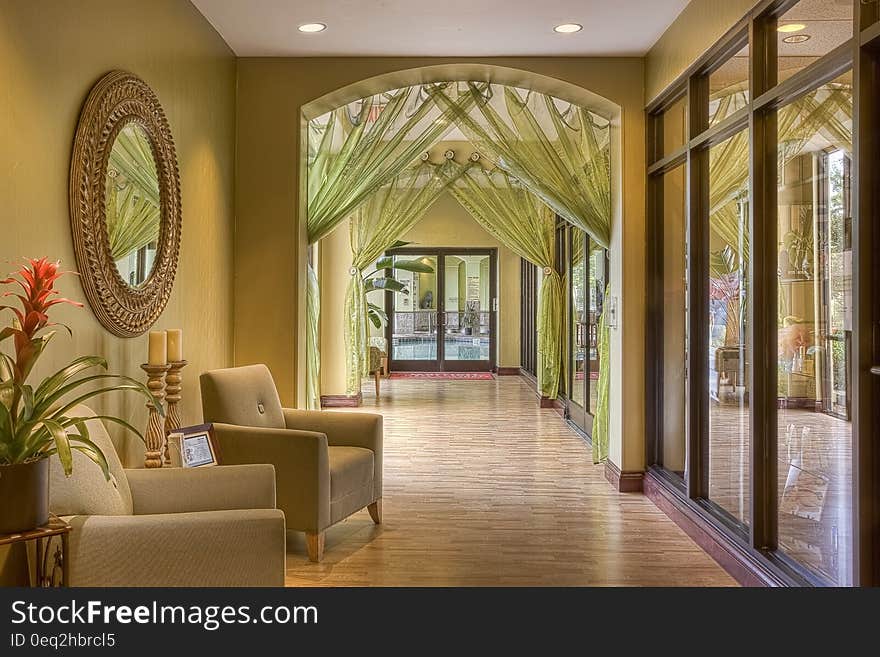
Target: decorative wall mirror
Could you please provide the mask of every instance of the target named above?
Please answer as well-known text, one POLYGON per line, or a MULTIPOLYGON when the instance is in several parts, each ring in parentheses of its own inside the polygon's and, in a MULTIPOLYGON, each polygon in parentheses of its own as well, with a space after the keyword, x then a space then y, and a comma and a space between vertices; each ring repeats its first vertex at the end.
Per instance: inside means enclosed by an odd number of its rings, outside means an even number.
POLYGON ((132 337, 144 333, 163 312, 171 293, 178 261, 182 218, 177 158, 170 129, 157 96, 143 80, 125 71, 114 71, 104 76, 91 90, 80 115, 72 156, 70 180, 71 227, 77 264, 84 290, 95 315, 108 330, 121 337, 132 337))

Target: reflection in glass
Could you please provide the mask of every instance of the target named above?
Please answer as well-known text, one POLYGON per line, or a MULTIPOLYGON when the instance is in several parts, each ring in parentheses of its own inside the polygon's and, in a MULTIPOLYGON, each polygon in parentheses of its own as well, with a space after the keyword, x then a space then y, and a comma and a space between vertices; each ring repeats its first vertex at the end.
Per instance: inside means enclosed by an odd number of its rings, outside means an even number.
POLYGON ((395 278, 405 286, 405 292, 394 295, 394 308, 392 342, 392 359, 397 360, 424 360, 431 361, 437 359, 437 311, 438 307, 437 290, 437 256, 406 255, 408 256, 395 256, 395 260, 419 260, 432 267, 434 272, 423 273, 395 269, 395 278))
POLYGON ((783 81, 798 71, 808 66, 850 39, 853 34, 853 3, 848 0, 801 0, 779 18, 777 23, 778 81, 783 81))
POLYGON ((749 85, 749 48, 747 44, 737 53, 709 75, 709 122, 710 126, 723 120, 748 104, 750 96, 749 85))
POLYGON ((662 215, 663 251, 663 359, 661 443, 662 447, 658 456, 660 465, 683 479, 686 467, 687 443, 686 403, 687 377, 687 307, 686 185, 685 168, 683 164, 663 175, 663 211, 662 215))
POLYGON ((709 149, 709 180, 710 211, 709 222, 709 323, 708 327, 709 353, 708 374, 709 394, 709 498, 743 523, 749 523, 749 447, 750 443, 748 378, 751 358, 746 345, 746 322, 748 301, 747 276, 750 250, 748 236, 748 133, 743 131, 709 149))
POLYGON ((589 413, 595 415, 597 410, 600 357, 598 348, 599 322, 603 307, 606 284, 606 251, 590 239, 589 272, 589 311, 587 316, 588 324, 589 383, 589 413))
POLYGON ((488 361, 490 356, 490 306, 491 302, 490 281, 490 257, 486 255, 446 255, 444 265, 445 286, 444 313, 444 356, 446 360, 488 361))
POLYGON ((105 214, 111 255, 121 278, 132 287, 141 286, 149 277, 153 268, 160 232, 160 196, 157 169, 148 135, 142 126, 134 122, 129 122, 117 133, 110 154, 105 183, 105 214))
POLYGON ((850 389, 852 318, 852 227, 851 210, 852 104, 850 73, 779 110, 778 184, 778 451, 779 549, 839 586, 851 584, 852 527, 851 523, 852 439, 850 416, 850 389))

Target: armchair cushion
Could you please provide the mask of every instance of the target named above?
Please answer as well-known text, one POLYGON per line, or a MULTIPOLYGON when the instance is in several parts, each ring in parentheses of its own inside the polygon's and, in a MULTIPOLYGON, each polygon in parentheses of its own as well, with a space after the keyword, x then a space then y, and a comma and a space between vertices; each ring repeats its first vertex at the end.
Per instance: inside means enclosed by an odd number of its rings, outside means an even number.
POLYGON ((275 509, 275 471, 273 466, 268 464, 249 465, 235 465, 189 469, 183 468, 142 469, 126 471, 132 493, 134 514, 139 515, 242 509, 275 509))
MULTIPOLYGON (((60 461, 56 455, 50 456, 50 510, 57 515, 130 515, 133 511, 132 497, 127 477, 117 453, 102 421, 97 418, 86 422, 90 438, 103 452, 108 463, 111 477, 108 481, 99 467, 81 452, 73 450, 73 472, 70 478, 66 476, 60 461)), ((86 406, 80 405, 71 410, 70 417, 95 417, 95 413, 86 406)), ((79 435, 78 429, 73 428, 67 432, 72 435, 79 435)))
POLYGON ((230 424, 253 427, 276 428, 280 429, 285 427, 280 399, 271 374, 266 365, 252 365, 241 367, 213 370, 200 375, 203 409, 205 422, 230 424))

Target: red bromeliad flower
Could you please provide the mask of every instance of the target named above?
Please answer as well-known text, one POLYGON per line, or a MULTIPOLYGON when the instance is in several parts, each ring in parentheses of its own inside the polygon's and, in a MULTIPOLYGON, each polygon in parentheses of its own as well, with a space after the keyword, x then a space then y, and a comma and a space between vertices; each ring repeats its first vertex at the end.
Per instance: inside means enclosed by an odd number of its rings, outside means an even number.
POLYGON ((0 305, 0 310, 9 309, 16 315, 16 321, 13 326, 0 330, 0 340, 13 335, 16 353, 15 366, 15 381, 22 384, 41 348, 39 342, 34 340, 39 332, 48 327, 57 325, 49 321, 48 312, 51 307, 60 304, 68 304, 82 308, 81 303, 56 296, 60 293, 54 287, 55 281, 68 272, 59 271, 60 262, 51 262, 44 257, 38 260, 30 259, 7 278, 0 281, 3 285, 16 284, 22 288, 22 292, 4 292, 3 297, 16 296, 21 304, 21 308, 7 305, 0 305))

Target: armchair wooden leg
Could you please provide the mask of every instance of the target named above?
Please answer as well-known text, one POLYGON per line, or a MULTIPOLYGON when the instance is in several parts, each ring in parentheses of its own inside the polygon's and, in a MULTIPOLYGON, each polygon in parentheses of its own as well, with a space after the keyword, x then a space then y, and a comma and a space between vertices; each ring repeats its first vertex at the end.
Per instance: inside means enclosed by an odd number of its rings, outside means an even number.
POLYGON ((375 524, 382 524, 382 499, 380 498, 371 504, 367 508, 369 513, 372 519, 375 524))
POLYGON ((380 379, 381 373, 379 369, 374 372, 375 382, 375 395, 378 399, 380 395, 380 379))
POLYGON ((315 562, 320 562, 323 557, 325 533, 323 531, 315 534, 310 533, 306 533, 308 548, 308 553, 310 561, 315 562))

